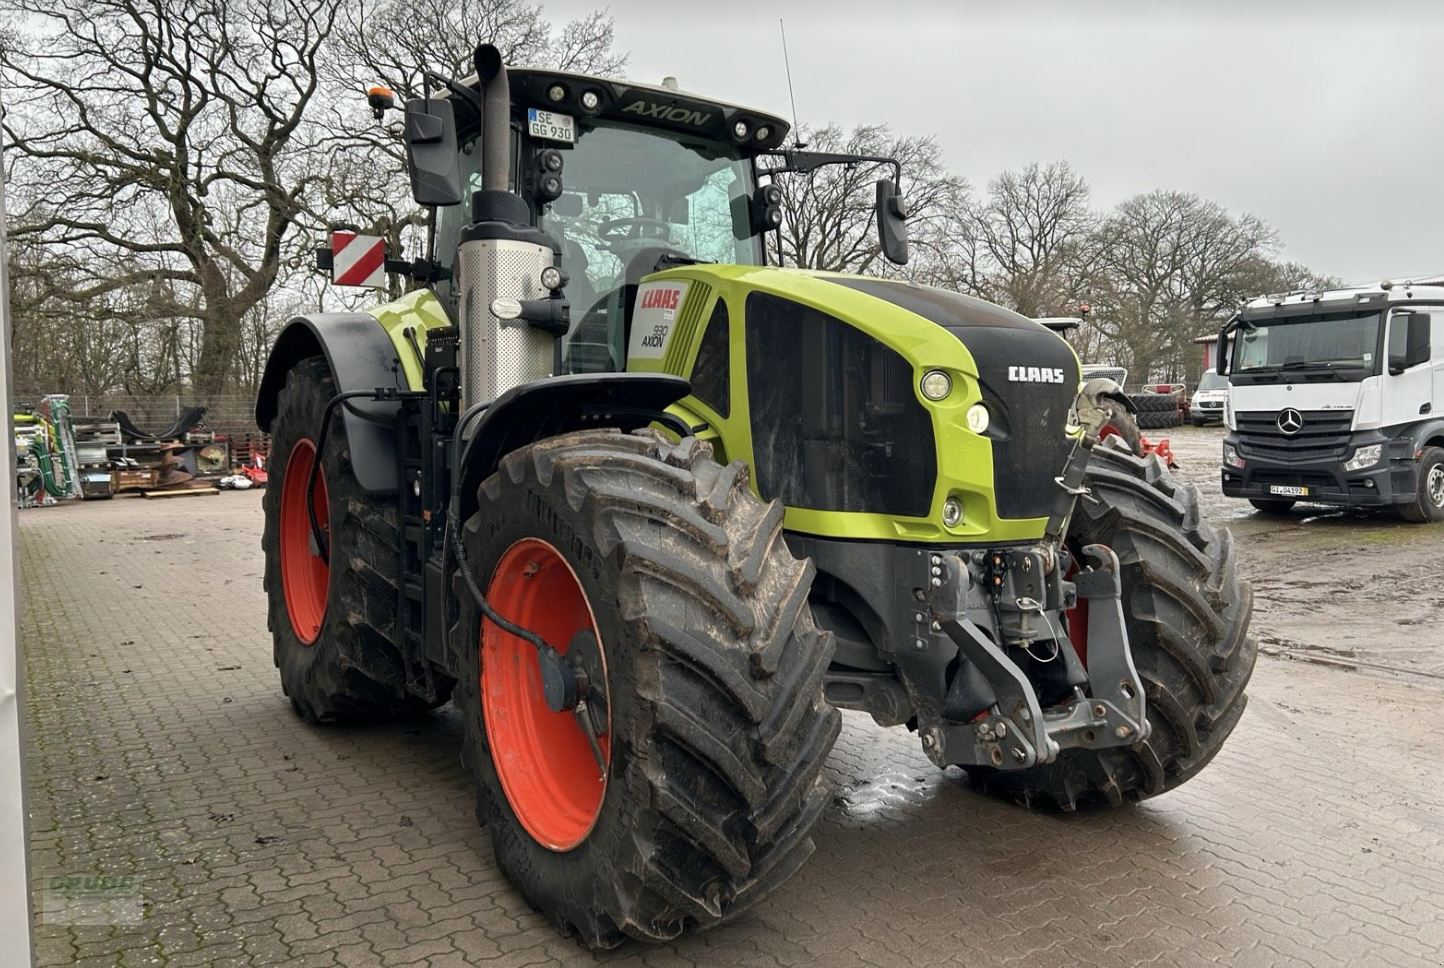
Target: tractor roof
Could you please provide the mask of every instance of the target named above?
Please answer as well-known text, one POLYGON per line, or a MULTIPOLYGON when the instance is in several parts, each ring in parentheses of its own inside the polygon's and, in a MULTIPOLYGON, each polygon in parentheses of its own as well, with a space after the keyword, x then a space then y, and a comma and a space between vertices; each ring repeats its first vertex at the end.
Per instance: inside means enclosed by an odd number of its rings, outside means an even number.
MULTIPOLYGON (((533 108, 572 115, 580 122, 600 118, 677 131, 736 144, 747 154, 780 148, 790 126, 785 120, 769 113, 696 95, 670 86, 644 84, 628 80, 533 67, 507 67, 514 118, 524 118, 526 109, 533 108), (595 94, 597 105, 590 109, 584 106, 583 95, 595 94), (745 136, 738 138, 737 124, 745 125, 745 136)), ((458 124, 463 136, 476 128, 478 117, 472 105, 458 106, 458 124)), ((477 90, 478 78, 474 74, 460 83, 477 90)))

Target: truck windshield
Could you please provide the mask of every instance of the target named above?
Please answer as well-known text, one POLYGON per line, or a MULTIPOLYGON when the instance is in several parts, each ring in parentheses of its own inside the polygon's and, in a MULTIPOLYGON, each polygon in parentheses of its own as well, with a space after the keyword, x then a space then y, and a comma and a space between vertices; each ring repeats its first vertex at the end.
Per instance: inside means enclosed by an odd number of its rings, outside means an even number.
POLYGON ((1228 379, 1218 374, 1212 370, 1208 370, 1201 377, 1197 387, 1197 391, 1227 390, 1229 385, 1228 379))
POLYGON ((607 293, 621 286, 629 263, 644 250, 675 249, 697 260, 754 265, 760 261, 760 243, 752 231, 746 203, 752 184, 751 166, 730 145, 624 125, 605 123, 579 131, 575 147, 563 151, 565 194, 546 207, 541 225, 563 245, 562 265, 570 279, 568 291, 575 319, 607 293))
POLYGON ((1231 371, 1228 376, 1234 383, 1275 382, 1283 380, 1326 380, 1359 381, 1375 372, 1381 318, 1378 312, 1323 314, 1284 318, 1255 323, 1252 329, 1240 329, 1235 332, 1231 371))

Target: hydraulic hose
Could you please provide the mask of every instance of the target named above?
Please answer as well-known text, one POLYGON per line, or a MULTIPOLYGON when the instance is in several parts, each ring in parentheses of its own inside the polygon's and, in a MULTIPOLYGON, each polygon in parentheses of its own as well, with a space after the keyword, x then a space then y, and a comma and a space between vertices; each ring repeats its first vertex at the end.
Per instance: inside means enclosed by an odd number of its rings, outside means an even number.
POLYGON ((321 424, 321 431, 316 442, 314 459, 309 471, 305 489, 307 516, 313 539, 323 562, 329 567, 329 539, 322 530, 316 518, 314 502, 308 498, 313 491, 323 458, 325 444, 329 433, 331 417, 336 407, 346 400, 359 397, 377 398, 377 390, 363 390, 343 392, 331 398, 324 409, 321 424))

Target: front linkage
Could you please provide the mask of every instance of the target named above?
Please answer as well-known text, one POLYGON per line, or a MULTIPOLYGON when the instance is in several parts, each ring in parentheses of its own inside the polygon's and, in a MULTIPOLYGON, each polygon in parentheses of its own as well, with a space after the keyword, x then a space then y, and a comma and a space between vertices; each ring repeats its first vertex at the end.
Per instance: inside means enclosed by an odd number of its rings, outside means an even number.
POLYGON ((1102 749, 1140 744, 1150 735, 1143 688, 1133 662, 1122 609, 1118 558, 1109 547, 1095 544, 1080 548, 1084 561, 1077 561, 1064 544, 1070 518, 1084 489, 1084 475, 1106 413, 1099 400, 1113 388, 1092 380, 1081 392, 1073 413, 1082 430, 1058 479, 1059 497, 1040 542, 1032 548, 941 552, 928 554, 927 605, 933 629, 947 634, 970 669, 954 677, 935 723, 919 723, 924 752, 938 765, 980 765, 1002 770, 1020 770, 1055 761, 1064 748, 1102 749), (1081 608, 1075 615, 1086 614, 1086 669, 1066 631, 1065 613, 1081 608), (1039 698, 1040 686, 1068 698, 1044 708, 1039 698), (995 632, 990 637, 970 615, 984 618, 995 632), (1032 679, 1014 655, 1035 671, 1032 679))

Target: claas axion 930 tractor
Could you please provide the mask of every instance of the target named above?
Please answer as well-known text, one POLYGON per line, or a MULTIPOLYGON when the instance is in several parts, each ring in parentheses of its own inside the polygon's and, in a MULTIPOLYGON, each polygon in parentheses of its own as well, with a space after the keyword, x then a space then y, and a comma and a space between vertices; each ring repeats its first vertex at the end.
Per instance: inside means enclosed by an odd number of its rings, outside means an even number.
MULTIPOLYGON (((1020 802, 1119 804, 1169 791, 1206 765, 1239 720, 1254 659, 1248 587, 1235 577, 1229 535, 1204 523, 1194 490, 1096 432, 1122 398, 1108 381, 1081 383, 1078 359, 1064 340, 1041 325, 983 301, 902 281, 768 266, 763 237, 781 223, 778 175, 836 164, 893 166, 875 193, 880 249, 896 264, 907 261, 906 217, 895 162, 784 147, 789 125, 778 117, 661 87, 537 68, 506 68, 494 46, 479 47, 469 79, 430 78, 434 91, 401 107, 413 195, 433 212, 426 257, 387 263, 419 283, 406 297, 362 312, 300 316, 281 332, 267 364, 256 414, 273 439, 263 544, 275 660, 293 708, 308 721, 372 721, 452 701, 464 720, 464 751, 499 866, 533 907, 592 947, 666 938, 735 917, 784 883, 813 851, 812 831, 829 801, 821 773, 846 708, 916 731, 928 758, 1020 802)), ((377 117, 390 108, 388 92, 372 91, 377 117)))

